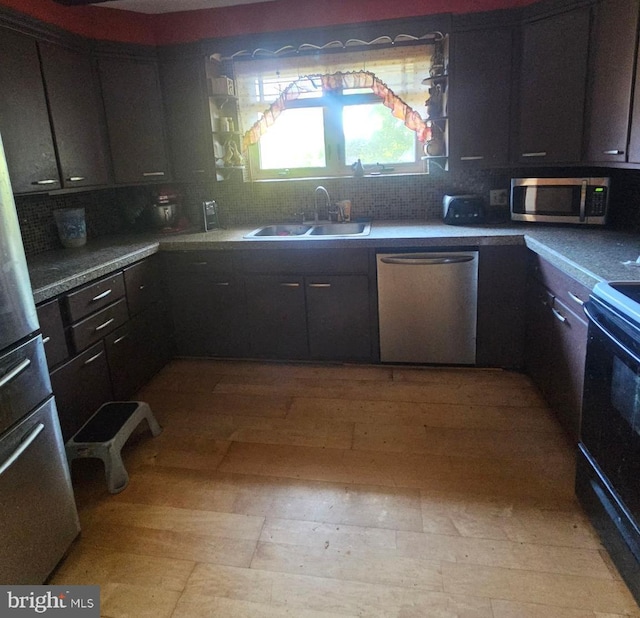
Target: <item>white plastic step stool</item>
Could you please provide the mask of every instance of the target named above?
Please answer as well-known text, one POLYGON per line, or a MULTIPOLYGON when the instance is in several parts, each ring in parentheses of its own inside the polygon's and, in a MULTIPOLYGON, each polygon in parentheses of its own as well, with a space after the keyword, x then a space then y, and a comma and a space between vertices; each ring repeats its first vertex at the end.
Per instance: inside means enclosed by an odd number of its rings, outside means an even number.
POLYGON ((65 445, 67 457, 70 465, 74 458, 99 458, 104 462, 107 485, 110 492, 115 494, 125 489, 129 481, 129 476, 121 459, 121 450, 129 437, 142 420, 146 419, 153 437, 158 436, 162 430, 148 404, 144 402, 134 401, 110 402, 102 405, 65 445))

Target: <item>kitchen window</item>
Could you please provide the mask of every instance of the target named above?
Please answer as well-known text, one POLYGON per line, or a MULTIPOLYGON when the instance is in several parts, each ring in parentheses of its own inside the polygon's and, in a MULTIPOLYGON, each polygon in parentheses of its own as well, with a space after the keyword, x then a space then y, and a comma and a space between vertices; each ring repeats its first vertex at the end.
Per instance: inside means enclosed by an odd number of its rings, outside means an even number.
POLYGON ((310 55, 297 54, 293 57, 275 57, 234 61, 234 67, 242 128, 245 132, 252 127, 258 132, 255 143, 247 147, 253 179, 353 175, 356 162, 360 159, 367 172, 421 172, 421 144, 413 124, 385 105, 378 90, 389 88, 416 117, 424 106, 425 88, 421 83, 430 68, 433 43, 417 45, 401 45, 378 49, 318 53, 310 55))

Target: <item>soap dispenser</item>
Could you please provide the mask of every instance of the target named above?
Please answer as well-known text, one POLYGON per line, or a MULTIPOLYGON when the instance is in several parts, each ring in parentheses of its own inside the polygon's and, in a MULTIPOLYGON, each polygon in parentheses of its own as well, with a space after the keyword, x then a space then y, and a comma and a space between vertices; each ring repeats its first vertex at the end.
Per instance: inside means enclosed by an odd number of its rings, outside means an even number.
POLYGON ((354 176, 359 177, 365 176, 364 175, 364 168, 362 164, 361 159, 358 159, 357 162, 356 162, 352 164, 352 168, 354 173, 354 176))

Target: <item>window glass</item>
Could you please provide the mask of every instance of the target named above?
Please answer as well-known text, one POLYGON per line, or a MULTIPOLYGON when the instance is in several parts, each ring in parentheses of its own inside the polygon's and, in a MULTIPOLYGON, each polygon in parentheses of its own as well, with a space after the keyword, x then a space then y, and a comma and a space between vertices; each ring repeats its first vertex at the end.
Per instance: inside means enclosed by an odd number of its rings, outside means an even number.
POLYGON ((406 129, 404 122, 396 119, 382 103, 361 105, 351 105, 343 107, 343 120, 345 147, 345 163, 350 166, 360 158, 363 162, 384 164, 405 163, 412 163, 416 158, 415 133, 406 129))
POLYGON ((309 108, 289 109, 282 112, 275 123, 262 137, 259 144, 260 158, 260 165, 263 170, 272 169, 326 167, 324 133, 323 108, 309 108))

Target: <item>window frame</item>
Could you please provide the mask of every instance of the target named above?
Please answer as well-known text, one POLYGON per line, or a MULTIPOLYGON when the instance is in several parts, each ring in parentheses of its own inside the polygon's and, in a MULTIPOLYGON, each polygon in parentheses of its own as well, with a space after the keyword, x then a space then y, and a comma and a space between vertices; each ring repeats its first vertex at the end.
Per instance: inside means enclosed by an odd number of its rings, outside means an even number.
MULTIPOLYGON (((345 151, 346 150, 342 111, 345 106, 375 104, 384 105, 381 99, 373 93, 360 93, 346 94, 341 90, 325 92, 318 97, 298 99, 287 103, 286 109, 323 107, 326 166, 307 168, 275 168, 263 169, 260 165, 260 154, 259 143, 249 146, 249 156, 253 180, 263 180, 289 178, 333 177, 353 176, 352 166, 346 162, 345 151)), ((421 147, 416 135, 413 131, 415 161, 408 163, 389 163, 397 173, 417 173, 422 172, 421 147)), ((364 162, 365 166, 373 163, 364 162)), ((392 110, 387 110, 390 115, 392 110)))

